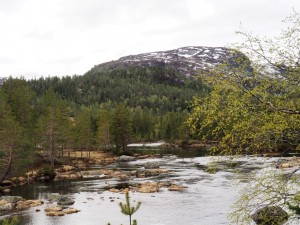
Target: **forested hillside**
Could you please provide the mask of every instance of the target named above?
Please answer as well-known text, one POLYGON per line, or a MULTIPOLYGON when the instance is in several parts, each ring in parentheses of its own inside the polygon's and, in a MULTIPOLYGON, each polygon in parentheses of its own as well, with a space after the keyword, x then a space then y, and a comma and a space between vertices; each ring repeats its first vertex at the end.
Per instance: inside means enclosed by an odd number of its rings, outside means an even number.
POLYGON ((200 80, 190 79, 178 73, 173 68, 163 67, 150 67, 146 68, 138 67, 130 67, 128 68, 117 68, 113 70, 103 71, 97 73, 89 72, 83 76, 64 77, 62 78, 54 77, 42 78, 30 81, 29 84, 38 96, 44 95, 49 88, 53 89, 60 97, 68 101, 81 105, 89 106, 94 104, 105 105, 109 107, 114 107, 121 103, 125 104, 132 108, 138 107, 151 109, 157 112, 164 113, 174 111, 182 111, 187 109, 192 96, 204 96, 208 89, 202 84, 200 80))
POLYGON ((4 81, 0 88, 1 126, 1 173, 5 177, 7 172, 11 172, 11 164, 16 168, 30 164, 36 151, 40 149, 47 150, 52 167, 53 167, 57 155, 77 149, 86 150, 109 148, 116 146, 120 153, 124 152, 128 143, 164 140, 170 142, 177 140, 185 140, 189 138, 187 126, 185 122, 189 113, 188 105, 194 96, 202 97, 208 92, 208 88, 203 85, 200 80, 190 79, 177 73, 171 68, 158 67, 140 68, 131 67, 93 73, 89 72, 83 76, 50 77, 27 81, 22 79, 9 78, 4 81))

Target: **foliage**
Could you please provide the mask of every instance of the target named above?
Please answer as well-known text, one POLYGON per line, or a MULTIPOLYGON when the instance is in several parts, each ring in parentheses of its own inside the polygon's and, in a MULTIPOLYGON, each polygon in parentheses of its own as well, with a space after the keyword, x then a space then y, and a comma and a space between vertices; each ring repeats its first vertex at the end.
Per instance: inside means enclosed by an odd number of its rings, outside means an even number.
POLYGON ((103 109, 99 111, 99 118, 97 122, 97 128, 98 126, 97 133, 97 138, 96 138, 98 141, 98 148, 110 148, 112 140, 111 139, 111 117, 110 113, 106 110, 103 110, 103 109))
POLYGON ((0 130, 1 134, 0 159, 0 177, 15 176, 34 166, 33 159, 36 152, 48 157, 52 168, 67 149, 69 157, 72 149, 85 149, 110 148, 114 145, 124 150, 129 141, 136 142, 154 141, 159 140, 175 141, 179 139, 187 139, 186 127, 184 122, 188 114, 187 103, 196 93, 204 94, 206 90, 200 81, 189 80, 173 72, 169 69, 157 68, 141 69, 133 68, 102 72, 98 74, 87 74, 83 76, 56 78, 43 78, 33 81, 26 81, 22 79, 8 78, 0 88, 0 130), (121 108, 119 102, 126 102, 121 108), (168 79, 163 76, 171 75, 168 79), (97 93, 101 95, 96 97, 97 93))
POLYGON ((151 67, 147 68, 136 67, 116 68, 109 71, 93 72, 89 72, 83 76, 64 77, 62 78, 55 77, 41 78, 37 80, 32 80, 28 83, 37 94, 38 96, 42 96, 51 87, 61 98, 80 105, 87 105, 100 104, 106 107, 114 108, 121 103, 125 103, 131 108, 135 108, 139 107, 144 108, 153 109, 158 112, 168 112, 172 111, 183 110, 188 107, 188 101, 195 95, 200 96, 207 93, 207 88, 202 84, 200 80, 195 80, 187 78, 183 75, 176 73, 174 69, 163 67, 151 67))
MULTIPOLYGON (((284 21, 291 24, 277 37, 272 39, 260 38, 246 32, 239 32, 244 38, 243 43, 236 46, 238 50, 233 50, 231 54, 237 54, 235 60, 228 61, 213 71, 201 75, 205 83, 210 86, 212 90, 209 95, 203 98, 194 98, 192 106, 192 112, 188 120, 189 125, 193 134, 206 141, 218 141, 218 146, 213 149, 222 154, 235 154, 239 155, 244 153, 253 154, 261 152, 275 151, 282 152, 299 150, 300 142, 300 54, 299 48, 300 44, 300 14, 295 12, 284 21), (245 55, 236 53, 241 50, 245 55)), ((275 207, 279 206, 288 212, 290 217, 297 219, 298 209, 300 202, 297 197, 300 189, 298 177, 294 174, 299 170, 284 174, 275 169, 265 171, 257 176, 252 178, 241 192, 233 207, 231 218, 233 223, 242 224, 250 224, 252 220, 251 215, 267 206, 275 207)))
MULTIPOLYGON (((298 205, 300 202, 295 200, 294 196, 297 191, 300 187, 296 179, 287 179, 287 176, 281 171, 274 169, 269 168, 261 171, 253 176, 248 177, 249 181, 240 191, 239 197, 235 202, 230 213, 230 217, 233 223, 238 224, 250 224, 252 220, 251 216, 257 211, 262 208, 268 206, 279 206, 287 210, 290 204, 294 204, 298 205)), ((294 214, 292 211, 288 211, 292 218, 294 214)), ((269 218, 265 218, 266 221, 269 218)))
POLYGON ((4 218, 1 222, 0 220, 1 224, 2 225, 16 225, 20 224, 20 222, 18 218, 17 217, 13 217, 11 218, 4 218))
POLYGON ((65 103, 55 94, 53 90, 49 89, 43 97, 43 111, 40 116, 38 120, 39 137, 39 141, 44 148, 49 152, 50 161, 52 169, 54 169, 55 157, 57 150, 58 146, 62 146, 68 139, 69 135, 70 122, 68 119, 68 110, 65 103))
MULTIPOLYGON (((138 201, 136 206, 131 206, 129 192, 125 192, 125 194, 126 202, 124 203, 120 202, 119 205, 121 209, 121 212, 124 214, 129 216, 130 221, 130 225, 132 224, 133 225, 137 225, 137 220, 134 219, 131 224, 131 218, 134 213, 140 208, 141 202, 138 201)), ((109 225, 110 225, 110 223, 106 224, 109 225)))
MULTIPOLYGON (((142 203, 138 201, 136 206, 131 206, 129 194, 129 192, 125 192, 126 202, 124 203, 120 202, 119 205, 121 209, 121 211, 124 215, 128 215, 129 216, 130 224, 130 225, 132 224, 131 222, 131 218, 134 213, 140 208, 141 204, 142 203)), ((133 222, 133 225, 137 223, 135 219, 133 222)))
POLYGON ((120 104, 115 110, 113 114, 112 121, 112 133, 114 138, 114 142, 116 145, 117 151, 118 149, 121 153, 126 151, 128 143, 129 143, 132 133, 131 126, 131 122, 130 120, 128 111, 124 104, 120 104))
POLYGON ((0 183, 8 176, 12 173, 13 164, 16 163, 15 166, 22 162, 23 154, 25 157, 25 152, 23 148, 22 149, 23 144, 23 140, 22 129, 17 121, 13 115, 11 108, 6 99, 6 95, 0 89, 0 149, 0 183))
POLYGON ((49 166, 46 166, 42 167, 42 168, 38 170, 37 175, 37 177, 49 177, 49 180, 53 180, 55 178, 56 174, 56 172, 49 166))
MULTIPOLYGON (((300 143, 300 88, 299 84, 300 80, 299 59, 296 52, 300 42, 295 36, 299 35, 299 14, 296 13, 287 19, 292 22, 292 26, 282 33, 280 37, 273 40, 267 39, 262 40, 247 33, 241 33, 246 39, 238 49, 248 54, 235 57, 235 61, 229 61, 212 72, 202 76, 206 76, 205 81, 208 85, 212 85, 212 90, 208 97, 200 98, 195 98, 192 106, 193 110, 189 120, 189 124, 193 133, 197 136, 205 140, 210 140, 219 141, 219 148, 228 154, 245 152, 248 153, 255 153, 259 151, 279 151, 296 150, 300 143)), ((237 54, 234 50, 232 54, 237 54)))
POLYGON ((189 119, 189 124, 193 133, 204 140, 218 141, 220 150, 227 154, 244 153, 256 153, 260 151, 278 151, 295 150, 300 142, 299 138, 300 124, 299 115, 295 114, 287 116, 279 111, 272 111, 263 107, 258 104, 255 107, 255 101, 250 95, 239 90, 233 86, 227 86, 226 81, 221 84, 215 84, 210 96, 202 99, 195 99, 193 103, 193 110, 189 119))

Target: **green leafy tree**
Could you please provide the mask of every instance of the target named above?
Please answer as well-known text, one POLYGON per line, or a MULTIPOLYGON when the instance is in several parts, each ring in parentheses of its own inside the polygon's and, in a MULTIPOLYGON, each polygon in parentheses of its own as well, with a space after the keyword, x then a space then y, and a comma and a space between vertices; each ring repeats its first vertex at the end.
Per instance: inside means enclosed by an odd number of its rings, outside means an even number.
POLYGON ((299 15, 297 13, 287 19, 292 22, 292 26, 282 33, 282 36, 277 39, 272 40, 266 39, 261 40, 246 33, 242 33, 246 39, 238 50, 233 50, 232 53, 237 55, 236 60, 226 62, 214 71, 209 74, 203 74, 203 79, 211 86, 212 90, 208 97, 202 98, 196 98, 193 103, 193 110, 189 122, 192 132, 205 140, 209 139, 219 141, 220 145, 218 148, 230 153, 243 151, 252 152, 256 152, 260 150, 267 151, 278 151, 293 150, 297 149, 300 143, 299 133, 300 134, 299 112, 300 106, 300 89, 299 84, 300 78, 299 67, 299 63, 294 51, 299 45, 299 40, 293 37, 299 35, 299 15), (239 50, 245 52, 247 56, 237 52, 239 50))
MULTIPOLYGON (((253 153, 270 151, 285 152, 299 149, 300 143, 300 67, 299 59, 300 33, 300 14, 295 12, 284 21, 291 24, 276 38, 270 39, 257 37, 245 32, 238 32, 244 37, 244 41, 236 50, 232 50, 232 54, 236 55, 235 60, 228 61, 210 73, 202 74, 203 81, 212 88, 210 94, 204 98, 195 98, 193 102, 193 110, 188 122, 193 134, 204 140, 213 140, 218 142, 217 150, 225 154, 253 153)), ((299 180, 295 174, 300 168, 296 168, 292 173, 280 174, 267 172, 259 177, 253 177, 251 182, 241 193, 234 206, 234 210, 231 215, 234 223, 243 224, 249 224, 252 219, 250 215, 267 206, 280 206, 288 211, 290 217, 297 220, 297 214, 300 201, 296 198, 299 188, 299 180)))

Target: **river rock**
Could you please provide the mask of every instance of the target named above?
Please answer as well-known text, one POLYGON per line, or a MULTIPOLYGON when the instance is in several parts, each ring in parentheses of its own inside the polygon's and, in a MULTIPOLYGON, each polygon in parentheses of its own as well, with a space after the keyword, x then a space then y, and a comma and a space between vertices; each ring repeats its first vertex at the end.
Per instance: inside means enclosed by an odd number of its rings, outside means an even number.
POLYGON ((138 192, 143 193, 150 193, 159 192, 159 188, 158 183, 154 182, 145 182, 147 183, 140 184, 138 188, 138 192))
POLYGON ((185 189, 185 187, 174 184, 173 184, 167 189, 170 191, 181 191, 185 189))
POLYGON ((300 165, 300 159, 298 157, 294 157, 288 160, 289 161, 284 162, 277 166, 277 168, 285 169, 286 168, 299 167, 300 165))
POLYGON ((13 184, 15 183, 10 180, 3 180, 1 184, 0 185, 0 186, 5 187, 10 187, 16 184, 13 184))
POLYGON ((119 157, 118 156, 117 161, 122 162, 126 162, 135 160, 135 157, 124 155, 123 155, 119 157))
POLYGON ((70 180, 79 179, 83 177, 81 173, 79 172, 67 172, 63 173, 57 173, 56 177, 54 178, 57 180, 70 180))
POLYGON ((62 167, 56 170, 58 173, 67 172, 74 171, 77 169, 73 166, 67 165, 63 165, 62 167))
POLYGON ((147 169, 156 169, 160 167, 158 163, 156 162, 148 162, 144 164, 144 168, 147 169))
POLYGON ((13 203, 8 203, 6 202, 7 203, 2 202, 2 204, 0 200, 0 211, 8 211, 13 209, 13 203))
POLYGON ((24 202, 26 201, 22 201, 18 202, 18 203, 16 207, 16 209, 21 210, 26 210, 30 208, 30 205, 26 203, 24 202))
POLYGON ((19 182, 21 183, 25 183, 26 182, 26 178, 21 176, 19 177, 18 178, 19 182))
POLYGON ((144 168, 140 168, 139 170, 138 168, 135 174, 137 178, 145 178, 146 176, 145 177, 145 172, 146 170, 144 168))
POLYGON ((66 196, 59 196, 57 202, 58 205, 71 205, 75 203, 76 202, 72 199, 66 196))
POLYGON ((266 206, 261 209, 257 210, 251 217, 257 225, 270 225, 268 224, 277 225, 281 225, 285 223, 288 219, 288 215, 281 207, 277 206, 266 206))
POLYGON ((32 180, 33 180, 37 179, 38 171, 39 170, 32 170, 26 173, 27 179, 32 180))
POLYGON ((60 194, 56 193, 52 193, 49 199, 48 200, 48 201, 53 202, 54 201, 58 201, 58 200, 60 196, 60 194))
POLYGON ((54 206, 54 207, 45 208, 44 211, 47 212, 56 212, 64 210, 63 209, 63 208, 58 206, 54 206))
POLYGON ((51 212, 47 212, 46 215, 52 217, 59 216, 63 216, 66 214, 62 211, 49 211, 51 212))
POLYGON ((121 191, 118 189, 112 188, 108 190, 111 192, 114 193, 119 193, 121 191))
POLYGON ((136 177, 141 178, 148 177, 157 176, 161 174, 168 173, 168 170, 164 169, 138 169, 136 172, 136 177))
POLYGON ((44 204, 44 202, 40 200, 28 200, 24 201, 21 201, 17 202, 17 204, 16 208, 20 210, 29 209, 27 208, 39 206, 43 204, 44 204))
POLYGON ((4 193, 8 193, 12 191, 9 189, 4 189, 3 191, 4 193))
POLYGON ((9 203, 16 203, 20 201, 24 201, 24 199, 20 196, 2 196, 1 198, 0 196, 0 201, 3 200, 9 203))
POLYGON ((8 202, 4 200, 0 200, 0 205, 3 205, 8 203, 8 202))
POLYGON ((66 214, 71 214, 80 212, 81 211, 74 208, 69 208, 62 211, 66 214))

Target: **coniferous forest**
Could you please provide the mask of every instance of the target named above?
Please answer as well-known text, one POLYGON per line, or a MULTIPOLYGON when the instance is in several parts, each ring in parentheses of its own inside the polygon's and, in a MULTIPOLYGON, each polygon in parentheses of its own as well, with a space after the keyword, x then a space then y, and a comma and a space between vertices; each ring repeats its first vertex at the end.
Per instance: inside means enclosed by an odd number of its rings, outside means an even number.
MULTIPOLYGON (((169 142, 189 140, 188 128, 185 122, 189 114, 189 104, 194 96, 205 96, 209 90, 200 80, 186 78, 170 68, 159 68, 124 68, 98 73, 88 73, 83 76, 48 77, 31 80, 9 78, 5 80, 0 89, 1 123, 1 140, 3 151, 1 151, 1 167, 6 168, 7 164, 13 164, 16 171, 31 164, 34 159, 34 153, 40 149, 47 149, 50 153, 50 164, 54 167, 55 156, 63 151, 95 149, 109 149, 115 147, 121 153, 125 151, 127 144, 135 142, 147 142, 161 140, 169 142)), ((11 168, 2 174, 4 178, 11 171, 11 168)))

